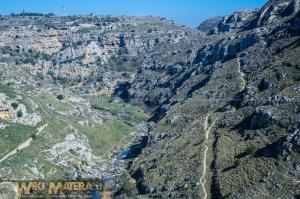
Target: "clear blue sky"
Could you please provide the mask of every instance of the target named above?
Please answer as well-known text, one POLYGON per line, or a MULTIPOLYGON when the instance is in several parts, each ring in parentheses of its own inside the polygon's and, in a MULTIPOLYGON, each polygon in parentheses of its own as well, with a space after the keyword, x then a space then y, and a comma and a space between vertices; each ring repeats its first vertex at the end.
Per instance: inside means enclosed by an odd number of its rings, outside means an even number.
POLYGON ((248 8, 257 8, 262 6, 268 0, 0 0, 0 14, 4 15, 12 13, 20 13, 23 9, 27 12, 36 12, 47 13, 52 12, 58 15, 62 15, 64 6, 68 15, 81 14, 86 14, 95 13, 101 15, 127 15, 142 16, 149 15, 165 17, 174 20, 180 24, 184 24, 196 27, 201 21, 214 16, 222 16, 228 14, 230 14, 235 11, 248 8))

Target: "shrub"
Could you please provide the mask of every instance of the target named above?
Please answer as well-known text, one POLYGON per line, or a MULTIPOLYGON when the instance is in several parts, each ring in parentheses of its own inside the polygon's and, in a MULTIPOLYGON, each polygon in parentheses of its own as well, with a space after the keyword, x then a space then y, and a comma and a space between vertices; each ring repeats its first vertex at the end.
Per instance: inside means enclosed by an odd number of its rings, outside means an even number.
POLYGON ((48 24, 45 24, 45 27, 48 29, 57 29, 57 28, 54 24, 50 23, 46 23, 48 24))
POLYGON ((77 45, 82 45, 83 43, 83 41, 79 41, 74 44, 76 45, 79 46, 77 45))
POLYGON ((64 99, 64 96, 61 94, 60 93, 57 97, 57 99, 62 100, 64 99))
POLYGON ((45 61, 49 61, 51 59, 51 55, 50 55, 46 53, 42 53, 41 56, 41 58, 47 60, 45 61))
POLYGON ((32 134, 31 136, 34 141, 37 137, 37 135, 36 134, 32 134))
POLYGON ((90 29, 88 28, 82 28, 78 30, 77 33, 89 33, 90 31, 90 29))
POLYGON ((158 45, 160 41, 159 38, 155 38, 154 42, 155 40, 155 45, 158 45))
POLYGON ((32 58, 26 58, 24 61, 25 64, 28 64, 35 65, 35 61, 34 58, 30 57, 32 58))
POLYGON ((250 146, 245 149, 245 153, 248 155, 254 155, 255 154, 257 150, 256 146, 252 145, 250 146))
POLYGON ((34 49, 31 48, 27 51, 32 54, 33 52, 34 54, 34 49))
POLYGON ((65 85, 69 83, 69 82, 68 78, 64 77, 57 77, 56 80, 57 82, 63 85, 65 85))
POLYGON ((48 13, 44 15, 47 17, 51 17, 56 15, 53 13, 48 13))
POLYGON ((91 108, 94 109, 98 109, 99 108, 98 105, 94 104, 91 104, 91 108))
POLYGON ((240 160, 236 159, 235 161, 234 159, 234 165, 235 167, 239 167, 240 165, 240 160))
POLYGON ((19 104, 14 102, 10 105, 15 109, 17 109, 19 104))
POLYGON ((108 101, 108 103, 112 103, 113 101, 113 99, 111 97, 108 101))
POLYGON ((21 110, 17 112, 17 117, 19 118, 23 116, 23 114, 21 110))
POLYGON ((228 194, 223 197, 225 198, 232 198, 233 194, 234 193, 230 192, 228 194))

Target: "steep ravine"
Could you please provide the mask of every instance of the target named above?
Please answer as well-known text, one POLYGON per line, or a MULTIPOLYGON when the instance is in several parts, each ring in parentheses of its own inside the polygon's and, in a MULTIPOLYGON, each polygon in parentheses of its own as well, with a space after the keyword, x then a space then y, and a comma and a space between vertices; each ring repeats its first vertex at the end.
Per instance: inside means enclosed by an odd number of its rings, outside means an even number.
MULTIPOLYGON (((239 12, 219 22, 230 28, 211 32, 206 36, 214 41, 193 51, 194 56, 188 69, 183 70, 174 74, 159 65, 149 65, 141 70, 140 74, 131 84, 127 91, 129 95, 130 102, 146 105, 152 111, 155 119, 151 121, 154 127, 149 133, 150 137, 149 142, 137 159, 129 168, 129 173, 136 177, 140 193, 151 198, 249 198, 253 197, 262 198, 266 197, 273 198, 280 197, 284 198, 297 196, 298 185, 290 182, 286 176, 297 181, 299 170, 299 158, 298 145, 295 140, 300 140, 289 129, 299 129, 299 93, 298 89, 299 81, 299 34, 294 33, 294 28, 299 30, 299 25, 294 26, 289 22, 299 20, 299 10, 294 1, 269 1, 262 10, 239 12), (269 15, 263 16, 259 24, 253 25, 256 19, 261 17, 262 13, 265 8, 269 8, 269 15), (289 14, 281 16, 282 10, 289 10, 289 14), (279 150, 273 150, 273 146, 278 146, 279 150), (148 70, 152 67, 157 70, 148 70), (203 121, 198 119, 206 117, 203 121)), ((217 30, 214 23, 210 28, 208 23, 204 28, 217 30)))

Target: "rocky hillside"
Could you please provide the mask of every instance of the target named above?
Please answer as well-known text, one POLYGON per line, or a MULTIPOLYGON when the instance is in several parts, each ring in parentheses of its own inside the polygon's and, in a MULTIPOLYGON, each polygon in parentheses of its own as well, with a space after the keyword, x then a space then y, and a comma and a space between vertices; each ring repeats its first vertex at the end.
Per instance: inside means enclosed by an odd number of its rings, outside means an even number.
POLYGON ((268 2, 262 9, 241 11, 229 16, 213 18, 203 22, 197 29, 177 25, 172 21, 157 17, 68 16, 64 17, 27 13, 0 17, 0 179, 88 179, 93 178, 110 179, 116 182, 111 194, 118 198, 300 198, 300 59, 300 11, 299 0, 276 0, 268 2))
POLYGON ((300 67, 299 57, 300 53, 300 24, 299 1, 270 1, 262 8, 257 10, 237 12, 230 16, 215 18, 204 22, 198 29, 206 34, 204 43, 200 38, 195 49, 180 48, 186 50, 188 57, 178 57, 165 53, 145 59, 139 74, 125 91, 126 100, 138 104, 142 104, 152 111, 152 116, 149 120, 152 124, 149 134, 148 145, 129 168, 131 175, 137 180, 139 193, 150 197, 169 198, 299 198, 300 178, 299 127, 300 117, 299 113, 300 97, 299 89, 300 67), (165 61, 171 59, 177 61, 173 63, 165 61))

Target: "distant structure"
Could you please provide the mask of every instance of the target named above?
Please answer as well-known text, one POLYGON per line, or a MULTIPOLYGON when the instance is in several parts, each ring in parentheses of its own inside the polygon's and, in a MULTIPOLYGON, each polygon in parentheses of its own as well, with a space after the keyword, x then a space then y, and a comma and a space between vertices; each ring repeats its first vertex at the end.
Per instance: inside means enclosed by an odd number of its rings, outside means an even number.
POLYGON ((67 14, 64 4, 62 5, 63 15, 63 16, 67 16, 67 14))
POLYGON ((92 17, 94 18, 96 15, 96 9, 97 5, 96 7, 96 1, 94 0, 92 2, 93 7, 92 5, 91 16, 92 17))

